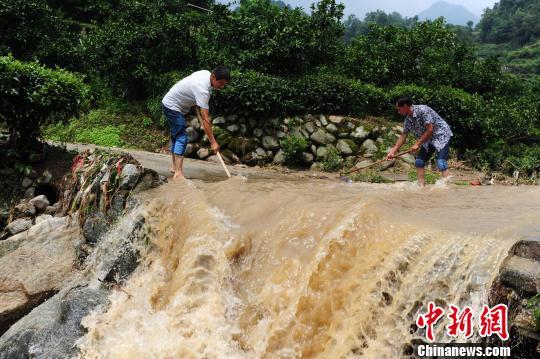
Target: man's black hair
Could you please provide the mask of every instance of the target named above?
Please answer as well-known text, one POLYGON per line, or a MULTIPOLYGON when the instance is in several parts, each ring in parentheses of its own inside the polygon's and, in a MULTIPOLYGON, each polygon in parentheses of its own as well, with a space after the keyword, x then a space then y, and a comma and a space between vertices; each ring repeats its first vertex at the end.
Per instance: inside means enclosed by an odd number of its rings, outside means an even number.
POLYGON ((405 105, 410 106, 412 106, 412 99, 408 96, 403 96, 399 98, 398 98, 396 102, 397 106, 401 107, 405 105))
POLYGON ((226 67, 222 65, 218 65, 213 69, 212 74, 214 74, 217 80, 225 80, 228 82, 230 82, 230 70, 226 67))

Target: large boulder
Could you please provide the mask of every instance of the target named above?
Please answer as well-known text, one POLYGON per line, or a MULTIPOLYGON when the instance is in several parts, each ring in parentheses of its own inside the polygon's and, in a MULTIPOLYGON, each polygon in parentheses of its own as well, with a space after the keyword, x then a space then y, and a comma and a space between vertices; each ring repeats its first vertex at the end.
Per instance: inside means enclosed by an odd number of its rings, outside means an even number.
POLYGON ((284 152, 280 149, 276 154, 273 159, 273 163, 276 164, 281 164, 285 163, 285 156, 284 152))
POLYGON ((333 116, 329 116, 329 118, 328 118, 331 123, 339 125, 340 124, 344 121, 344 118, 340 116, 336 116, 332 115, 333 116))
POLYGON ((277 138, 276 138, 272 136, 264 136, 262 139, 262 144, 265 149, 270 150, 274 150, 279 148, 280 146, 277 138))
POLYGON ((76 341, 87 332, 80 322, 94 309, 107 303, 108 291, 100 286, 93 286, 83 285, 66 288, 44 303, 36 308, 26 316, 11 327, 0 339, 0 359, 29 358, 52 359, 59 359, 75 357, 78 352, 76 341))
POLYGON ((344 155, 350 155, 355 153, 357 149, 357 147, 353 140, 341 139, 337 141, 336 147, 339 152, 344 155))
POLYGON ((330 144, 334 142, 335 141, 335 137, 324 130, 322 129, 318 129, 317 131, 313 133, 310 137, 312 141, 316 143, 321 145, 330 144))
POLYGON ((231 140, 229 146, 228 146, 231 151, 238 155, 242 156, 247 153, 254 150, 257 146, 257 145, 254 140, 249 138, 243 137, 236 137, 232 139, 231 140))
POLYGON ((14 322, 60 289, 63 282, 70 273, 77 258, 75 248, 77 243, 81 241, 80 229, 76 217, 52 217, 47 220, 41 222, 30 229, 25 240, 14 250, 0 258, 0 314, 0 332, 4 332, 14 322))
POLYGON ((354 131, 352 132, 350 136, 355 139, 358 140, 362 140, 368 137, 370 134, 369 132, 365 130, 363 126, 358 126, 360 127, 356 127, 354 131))
POLYGON ((14 221, 9 224, 8 225, 5 230, 6 231, 8 235, 14 235, 20 233, 29 229, 32 225, 32 220, 28 218, 21 218, 14 221))
POLYGON ((376 143, 371 139, 366 139, 362 144, 360 149, 362 153, 363 153, 365 157, 370 156, 372 156, 376 154, 378 150, 376 143))
POLYGON ((204 148, 200 148, 197 152, 197 155, 199 159, 203 160, 209 157, 211 153, 209 148, 203 147, 204 148))
POLYGON ((46 207, 50 205, 50 203, 46 196, 44 195, 40 195, 36 197, 35 197, 29 201, 38 211, 43 211, 46 207))
POLYGON ((25 201, 18 204, 14 207, 13 212, 13 218, 18 219, 18 218, 31 217, 35 216, 36 212, 36 208, 35 207, 32 203, 28 202, 25 201))
POLYGON ((188 143, 190 143, 190 144, 195 142, 198 140, 199 136, 196 130, 192 127, 187 127, 186 130, 186 134, 188 139, 188 143))
MULTIPOLYGON (((508 315, 510 334, 510 339, 503 345, 512 347, 513 357, 528 358, 537 356, 537 346, 540 339, 540 324, 536 318, 540 309, 540 301, 538 297, 540 290, 540 237, 532 236, 514 244, 500 268, 499 273, 492 284, 489 294, 489 306, 504 304, 508 306, 508 315)), ((489 341, 495 346, 501 343, 489 341)))
POLYGON ((134 164, 126 164, 123 168, 120 177, 120 188, 125 189, 132 189, 137 182, 141 173, 141 167, 134 164))

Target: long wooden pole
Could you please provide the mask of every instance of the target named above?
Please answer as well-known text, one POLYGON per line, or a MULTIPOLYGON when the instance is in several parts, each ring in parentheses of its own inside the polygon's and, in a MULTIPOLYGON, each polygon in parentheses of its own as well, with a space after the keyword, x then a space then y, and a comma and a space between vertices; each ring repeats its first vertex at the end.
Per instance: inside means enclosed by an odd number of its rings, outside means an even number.
MULTIPOLYGON (((345 172, 342 174, 348 174, 352 173, 375 166, 384 162, 388 160, 387 159, 383 159, 361 168, 357 168, 350 171, 345 172)), ((396 158, 404 155, 411 152, 411 150, 407 150, 399 153, 394 156, 394 158, 396 158)))
MULTIPOLYGON (((220 162, 228 177, 229 178, 231 178, 231 175, 227 167, 224 162, 222 157, 219 151, 216 152, 216 153, 220 162)), ((197 106, 196 111, 197 117, 201 125, 204 128, 201 115, 200 116, 200 111, 198 107, 197 106)))

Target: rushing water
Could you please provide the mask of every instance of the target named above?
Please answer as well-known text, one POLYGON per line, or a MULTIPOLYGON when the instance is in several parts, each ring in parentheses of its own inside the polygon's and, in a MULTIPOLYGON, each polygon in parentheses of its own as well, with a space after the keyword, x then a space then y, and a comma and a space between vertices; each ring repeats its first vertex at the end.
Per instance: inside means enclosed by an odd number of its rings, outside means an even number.
MULTIPOLYGON (((391 185, 346 184, 327 181, 247 180, 238 177, 227 181, 212 183, 189 181, 168 184, 148 194, 146 208, 150 238, 154 246, 122 291, 112 293, 110 306, 105 313, 96 312, 83 320, 90 333, 81 341, 81 357, 89 358, 399 358, 412 340, 422 335, 413 327, 416 317, 429 300, 441 305, 470 305, 476 310, 486 302, 487 290, 510 245, 540 223, 540 189, 535 187, 454 187, 436 186, 420 189, 411 184, 391 185)), ((440 341, 444 341, 443 326, 438 326, 440 341)))

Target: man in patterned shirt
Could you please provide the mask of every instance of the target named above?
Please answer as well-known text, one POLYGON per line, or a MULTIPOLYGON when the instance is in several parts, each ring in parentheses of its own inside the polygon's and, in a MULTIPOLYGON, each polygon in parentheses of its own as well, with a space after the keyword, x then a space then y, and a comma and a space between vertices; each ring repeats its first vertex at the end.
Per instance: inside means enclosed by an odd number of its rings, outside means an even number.
POLYGON ((404 143, 409 132, 412 132, 418 140, 410 149, 415 154, 420 148, 420 152, 416 156, 415 166, 417 170, 418 183, 423 186, 425 182, 425 165, 433 154, 436 153, 437 165, 444 178, 449 177, 448 165, 447 163, 452 132, 448 124, 432 109, 428 106, 424 105, 413 105, 412 100, 408 97, 402 97, 397 100, 396 105, 397 112, 401 115, 405 117, 403 128, 403 132, 392 149, 388 152, 387 159, 392 160, 404 143))

